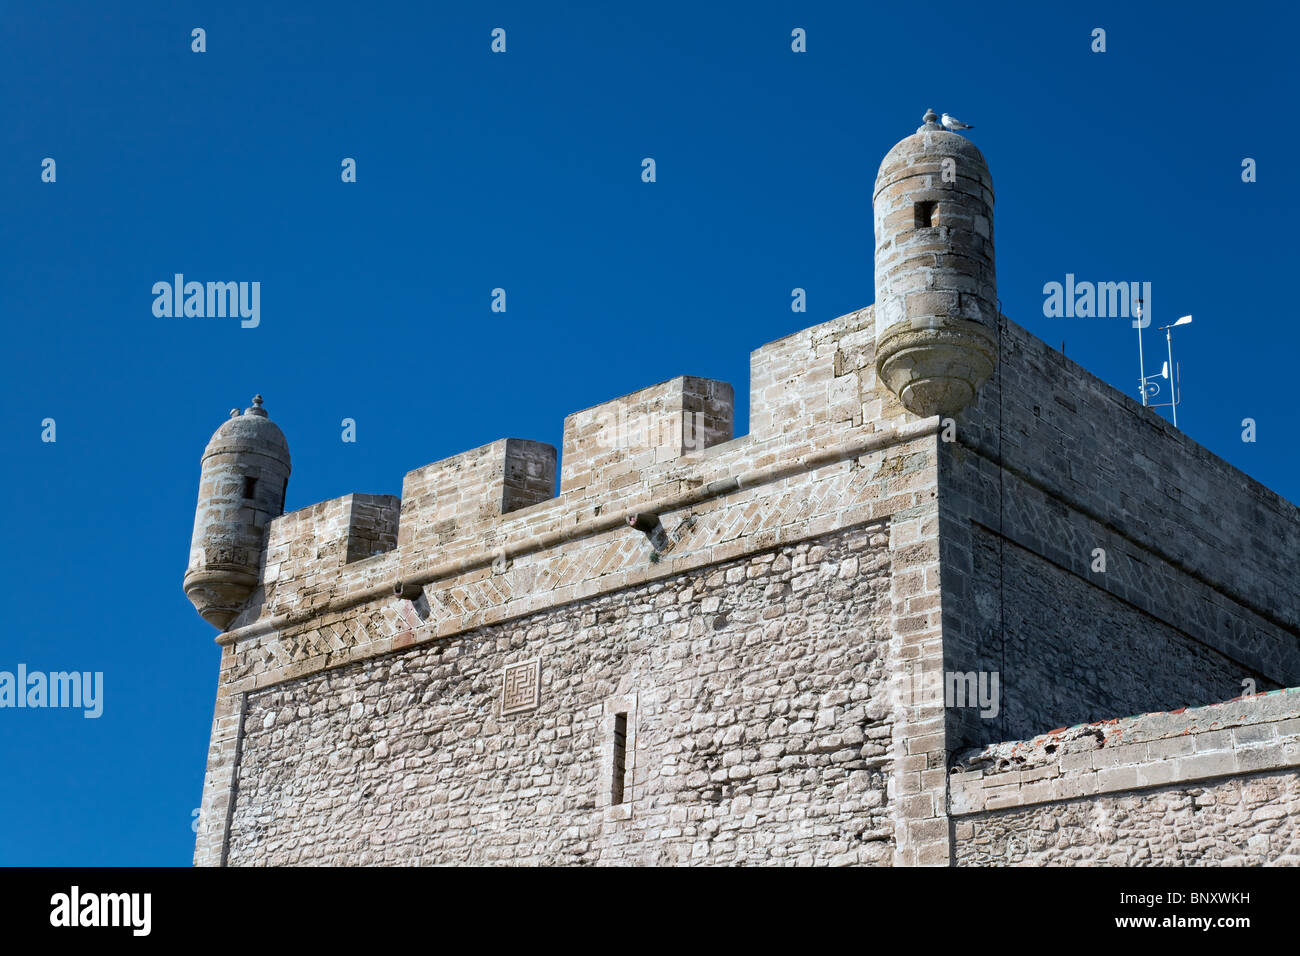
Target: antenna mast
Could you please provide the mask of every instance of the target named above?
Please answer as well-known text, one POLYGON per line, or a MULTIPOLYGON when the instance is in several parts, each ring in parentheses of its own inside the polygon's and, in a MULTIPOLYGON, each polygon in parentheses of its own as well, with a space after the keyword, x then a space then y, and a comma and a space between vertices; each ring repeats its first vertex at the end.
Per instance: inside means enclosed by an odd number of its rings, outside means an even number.
POLYGON ((1142 337, 1142 327, 1148 323, 1141 322, 1143 311, 1143 301, 1140 297, 1136 302, 1139 349, 1140 377, 1140 392, 1142 404, 1147 407, 1170 407, 1174 426, 1177 427, 1177 407, 1181 402, 1181 380, 1179 366, 1174 362, 1172 354, 1172 328, 1192 323, 1193 319, 1192 315, 1185 315, 1169 326, 1159 327, 1166 332, 1167 350, 1167 359, 1160 374, 1148 377, 1145 373, 1142 337), (1148 379, 1163 378, 1169 382, 1170 401, 1158 403, 1150 403, 1147 398, 1156 396, 1160 391, 1160 383, 1148 379))

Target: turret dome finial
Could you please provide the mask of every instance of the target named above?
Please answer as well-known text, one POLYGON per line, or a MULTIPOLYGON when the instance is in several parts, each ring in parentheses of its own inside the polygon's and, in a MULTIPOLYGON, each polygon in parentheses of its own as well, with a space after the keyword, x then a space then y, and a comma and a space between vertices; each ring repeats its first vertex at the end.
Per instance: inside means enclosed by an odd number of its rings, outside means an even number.
POLYGON ((917 132, 922 132, 929 128, 938 128, 938 115, 932 109, 928 109, 923 117, 923 126, 918 128, 917 132))

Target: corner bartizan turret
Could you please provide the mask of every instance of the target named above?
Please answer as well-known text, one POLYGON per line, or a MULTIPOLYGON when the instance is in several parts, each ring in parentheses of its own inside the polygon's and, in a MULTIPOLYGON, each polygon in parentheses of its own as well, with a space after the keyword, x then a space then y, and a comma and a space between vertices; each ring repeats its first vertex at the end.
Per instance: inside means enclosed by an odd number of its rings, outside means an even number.
POLYGON ((955 414, 970 403, 979 387, 991 376, 996 360, 997 301, 993 236, 993 185, 983 156, 969 139, 941 128, 932 109, 917 132, 895 145, 884 158, 875 183, 874 196, 877 371, 881 380, 909 411, 922 416, 955 414))
POLYGON ((264 410, 262 396, 256 395, 251 406, 242 412, 232 408, 230 418, 215 431, 201 459, 201 478, 188 567, 183 590, 205 620, 224 630, 243 608, 257 585, 268 523, 283 513, 287 483, 291 468, 286 438, 264 410))

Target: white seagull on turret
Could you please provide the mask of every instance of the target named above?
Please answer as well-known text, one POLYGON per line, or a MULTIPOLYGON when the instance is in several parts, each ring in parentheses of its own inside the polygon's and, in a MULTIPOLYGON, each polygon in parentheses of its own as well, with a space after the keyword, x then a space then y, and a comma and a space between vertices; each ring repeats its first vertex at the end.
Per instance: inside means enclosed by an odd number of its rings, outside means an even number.
POLYGON ((971 125, 966 124, 946 113, 942 114, 941 122, 944 128, 950 131, 966 130, 975 128, 971 125))

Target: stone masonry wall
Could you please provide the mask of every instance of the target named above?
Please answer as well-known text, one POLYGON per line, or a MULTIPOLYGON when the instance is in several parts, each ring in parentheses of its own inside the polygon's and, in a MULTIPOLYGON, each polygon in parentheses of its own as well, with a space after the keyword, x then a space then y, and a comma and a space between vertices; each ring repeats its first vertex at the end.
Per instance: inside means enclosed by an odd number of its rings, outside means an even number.
POLYGON ((951 806, 955 859, 959 865, 1300 865, 1300 689, 1293 688, 1210 706, 1065 728, 1025 741, 1004 743, 963 755, 952 775, 951 806))
MULTIPOLYGON (((945 864, 972 860, 1020 827, 1046 825, 1037 805, 988 802, 974 811, 947 772, 953 753, 1054 726, 1230 696, 1249 678, 1260 688, 1300 683, 1300 604, 1292 577, 1300 513, 1008 321, 1001 324, 1001 366, 945 442, 939 420, 910 416, 876 380, 871 308, 771 342, 751 356, 751 434, 730 440, 730 387, 682 377, 566 419, 566 483, 554 498, 555 452, 544 444, 507 438, 409 473, 402 498, 350 494, 274 520, 269 531, 260 587, 225 634, 195 862, 202 864, 320 861, 845 862, 945 864), (999 717, 870 691, 884 666, 904 683, 953 671, 998 671, 1003 682, 999 717), (627 420, 630 410, 676 416, 704 412, 705 441, 662 427, 653 450, 600 424, 627 420), (628 768, 624 802, 616 802, 612 764, 620 747, 628 768), (653 515, 662 525, 653 537, 627 525, 629 515, 653 515), (538 710, 503 706, 534 687, 541 688, 538 710), (1108 554, 1104 574, 1089 568, 1096 547, 1108 554), (851 632, 841 611, 873 622, 851 632), (536 833, 511 821, 544 821, 536 833)), ((1093 794, 1099 802, 1128 800, 1122 789, 1169 790, 1171 822, 1185 794, 1206 787, 1220 806, 1289 807, 1291 766, 1261 765, 1261 755, 1291 753, 1280 736, 1223 769, 1172 779, 1164 757, 1093 794), (1219 801, 1224 775, 1252 778, 1219 801)), ((1082 816, 1056 841, 1069 848, 1088 845, 1082 816)), ((1068 775, 1054 801, 1085 799, 1068 775)), ((1269 832, 1269 854, 1290 859, 1282 836, 1269 832)))
POLYGON ((878 523, 770 550, 250 693, 230 837, 230 864, 511 863, 886 863, 894 857, 894 833, 887 782, 891 769, 891 711, 880 690, 891 667, 888 523, 878 523), (540 662, 538 707, 503 715, 503 672, 508 665, 540 662), (627 788, 623 805, 610 804, 611 700, 628 712, 627 788))
POLYGON ((1300 835, 1293 821, 1300 816, 1300 770, 1291 772, 1248 775, 1139 793, 1133 792, 1004 812, 956 829, 958 865, 1257 866, 1263 864, 1300 866, 1300 835))
MULTIPOLYGON (((664 843, 692 859, 809 859, 811 834, 819 838, 816 861, 948 864, 951 851, 946 809, 946 744, 942 703, 874 699, 860 745, 848 727, 819 725, 828 711, 862 709, 859 668, 888 656, 897 675, 918 676, 940 671, 942 658, 937 489, 937 420, 912 417, 876 382, 872 314, 867 308, 771 343, 751 356, 751 434, 730 440, 730 387, 700 379, 679 378, 566 418, 564 475, 558 497, 520 500, 511 493, 513 474, 544 492, 554 460, 540 444, 505 439, 408 474, 394 548, 367 556, 351 545, 361 529, 346 498, 314 506, 341 518, 325 537, 342 543, 326 562, 313 516, 299 512, 276 519, 259 591, 225 633, 195 861, 202 865, 285 859, 285 838, 264 839, 289 804, 314 808, 310 824, 330 854, 361 852, 329 841, 322 818, 346 829, 347 810, 331 802, 344 795, 354 809, 374 794, 360 783, 390 764, 376 735, 406 721, 444 720, 436 747, 469 733, 487 780, 486 749, 532 741, 513 732, 519 711, 507 707, 489 736, 480 716, 443 709, 439 694, 470 694, 475 706, 503 693, 504 674, 488 692, 492 669, 537 659, 542 682, 556 680, 556 707, 578 675, 565 669, 565 655, 525 657, 515 641, 606 655, 591 681, 614 671, 651 689, 614 686, 602 703, 584 702, 572 720, 606 722, 601 756, 573 757, 564 787, 612 765, 615 714, 629 715, 621 746, 637 764, 630 792, 690 750, 659 722, 676 704, 658 677, 641 677, 649 651, 582 625, 584 611, 617 595, 649 595, 666 582, 754 559, 868 525, 887 552, 887 586, 871 579, 877 629, 856 663, 841 653, 847 701, 808 707, 809 694, 836 694, 806 656, 777 664, 777 680, 799 680, 789 740, 782 742, 769 714, 760 738, 758 709, 744 714, 746 741, 714 742, 718 757, 773 777, 765 762, 775 759, 779 791, 766 806, 777 842, 750 830, 760 789, 721 838, 726 850, 706 849, 708 820, 664 843), (674 416, 702 410, 706 440, 658 427, 653 455, 641 443, 647 429, 599 430, 629 419, 629 410, 674 416), (320 729, 277 751, 287 761, 306 761, 302 778, 274 777, 266 751, 306 726, 320 729), (399 661, 437 694, 416 704, 390 669, 399 661), (810 787, 831 816, 809 825, 801 802, 810 787), (454 659, 469 684, 434 675, 438 654, 454 659), (285 727, 286 707, 265 703, 277 694, 308 713, 285 727), (627 525, 631 515, 652 515, 661 525, 652 535, 627 525), (329 746, 347 742, 348 769, 330 768, 329 746), (634 713, 647 706, 649 739, 640 741, 634 713), (343 715, 335 698, 356 693, 343 715), (889 783, 878 766, 887 746, 889 783), (823 774, 849 772, 844 785, 823 774)), ((811 641, 828 640, 824 655, 851 646, 828 605, 804 617, 811 641)), ((733 653, 743 703, 749 676, 771 669, 749 637, 733 653)), ((596 809, 638 828, 636 798, 620 806, 604 785, 596 788, 596 809)), ((783 619, 788 602, 821 600, 821 595, 800 595, 791 576, 788 595, 773 581, 764 611, 783 619)), ((681 664, 681 680, 709 681, 716 665, 702 646, 681 664)), ((632 852, 598 833, 590 838, 601 862, 632 852)), ((431 802, 434 791, 425 769, 402 777, 431 802)), ((373 859, 407 860, 377 835, 373 859)), ((641 641, 681 639, 636 621, 641 641)), ((404 805, 396 834, 430 808, 404 805)), ((532 686, 527 669, 511 671, 513 694, 532 686)), ((497 805, 479 802, 471 829, 497 805)), ((809 587, 841 593, 840 578, 809 587)), ((686 600, 690 616, 712 611, 686 600)), ((523 760, 503 750, 494 761, 523 760)))
POLYGON ((982 633, 1002 636, 988 644, 990 654, 979 669, 999 672, 1001 699, 997 716, 987 721, 992 740, 1016 740, 1045 729, 1152 710, 1167 710, 1240 696, 1247 678, 1257 691, 1275 689, 1278 685, 1153 616, 1117 598, 1091 580, 1083 580, 1015 543, 1004 541, 977 525, 974 530, 975 615, 982 633))
POLYGON ((1224 463, 1166 422, 1006 319, 1001 326, 999 367, 974 404, 957 418, 955 441, 940 443, 940 533, 943 573, 945 670, 999 673, 1004 698, 998 720, 985 720, 972 707, 948 710, 949 742, 953 749, 1030 736, 1055 726, 1230 699, 1252 680, 1257 690, 1300 684, 1300 593, 1293 573, 1300 550, 1300 509, 1224 463), (1105 571, 1093 570, 1097 548, 1105 552, 1105 571))

